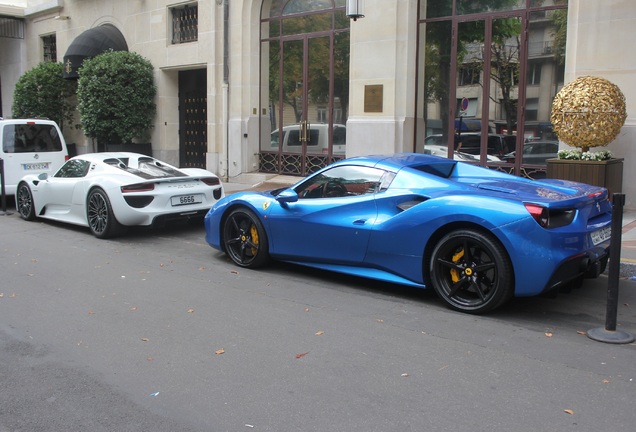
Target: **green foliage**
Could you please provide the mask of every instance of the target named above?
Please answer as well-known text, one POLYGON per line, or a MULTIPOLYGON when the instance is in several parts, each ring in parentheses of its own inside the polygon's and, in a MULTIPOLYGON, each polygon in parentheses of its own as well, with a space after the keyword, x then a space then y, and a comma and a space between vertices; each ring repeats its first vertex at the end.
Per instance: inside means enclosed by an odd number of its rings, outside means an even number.
POLYGON ((53 120, 62 128, 71 124, 75 106, 71 98, 76 93, 76 83, 72 80, 63 79, 63 63, 44 62, 29 70, 19 78, 14 91, 12 114, 13 118, 24 118, 43 117, 53 120))
POLYGON ((156 108, 154 101, 156 90, 153 78, 153 65, 138 54, 124 51, 115 51, 111 50, 85 61, 79 70, 78 91, 78 104, 81 122, 85 135, 104 143, 121 144, 131 143, 133 139, 146 140, 153 125, 156 108))

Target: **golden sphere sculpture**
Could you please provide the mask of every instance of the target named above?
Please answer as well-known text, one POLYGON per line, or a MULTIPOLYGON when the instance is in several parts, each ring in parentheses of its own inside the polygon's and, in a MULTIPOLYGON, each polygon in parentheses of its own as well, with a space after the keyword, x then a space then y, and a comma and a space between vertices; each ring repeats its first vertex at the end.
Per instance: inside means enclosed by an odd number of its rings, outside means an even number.
POLYGON ((619 133, 627 117, 625 98, 619 87, 604 78, 589 76, 583 76, 565 85, 558 93, 553 101, 550 121, 554 131, 560 140, 571 146, 580 148, 584 152, 588 152, 590 147, 605 146, 612 142, 619 133))

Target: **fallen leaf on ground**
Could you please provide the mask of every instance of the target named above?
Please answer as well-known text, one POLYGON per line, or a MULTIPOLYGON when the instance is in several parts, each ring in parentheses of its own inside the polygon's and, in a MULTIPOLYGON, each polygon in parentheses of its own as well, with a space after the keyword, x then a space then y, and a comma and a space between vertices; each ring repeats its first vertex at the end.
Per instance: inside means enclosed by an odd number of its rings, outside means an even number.
POLYGON ((310 352, 304 352, 306 353, 301 353, 296 355, 295 357, 298 359, 299 359, 307 355, 310 352))
POLYGON ((545 335, 546 337, 551 338, 553 335, 554 334, 550 332, 546 332, 545 335))
POLYGON ((586 335, 587 333, 583 331, 577 331, 578 334, 582 335, 586 335))
POLYGON ((146 342, 150 341, 149 340, 149 338, 146 338, 144 337, 140 339, 143 341, 146 342))
POLYGON ((95 314, 95 312, 91 310, 89 310, 88 313, 90 315, 95 314))
POLYGON ((225 350, 222 348, 215 351, 216 356, 217 355, 220 355, 225 353, 225 350))
POLYGON ((573 415, 574 413, 574 411, 569 409, 565 409, 564 412, 568 414, 573 415))
POLYGON ((316 336, 320 336, 324 335, 325 332, 323 331, 319 331, 315 333, 316 336))
POLYGON ((384 320, 382 319, 377 319, 376 321, 379 323, 384 323, 384 320))
POLYGON ((132 307, 131 306, 130 311, 135 312, 137 309, 137 307, 132 307))
POLYGON ((192 308, 190 308, 186 311, 189 313, 193 313, 194 311, 194 309, 192 308))

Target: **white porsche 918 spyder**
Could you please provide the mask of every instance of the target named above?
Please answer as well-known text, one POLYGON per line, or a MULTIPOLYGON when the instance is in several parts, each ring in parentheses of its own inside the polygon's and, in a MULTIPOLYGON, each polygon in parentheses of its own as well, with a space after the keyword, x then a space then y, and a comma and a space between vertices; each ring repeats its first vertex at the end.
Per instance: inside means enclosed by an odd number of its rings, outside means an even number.
POLYGON ((16 209, 24 220, 33 220, 37 217, 88 227, 97 238, 108 238, 122 233, 127 226, 159 226, 170 220, 202 218, 213 204, 225 195, 219 178, 207 170, 196 168, 177 168, 146 155, 124 152, 110 153, 80 154, 70 159, 52 176, 45 174, 24 176, 18 184, 16 194, 16 209))

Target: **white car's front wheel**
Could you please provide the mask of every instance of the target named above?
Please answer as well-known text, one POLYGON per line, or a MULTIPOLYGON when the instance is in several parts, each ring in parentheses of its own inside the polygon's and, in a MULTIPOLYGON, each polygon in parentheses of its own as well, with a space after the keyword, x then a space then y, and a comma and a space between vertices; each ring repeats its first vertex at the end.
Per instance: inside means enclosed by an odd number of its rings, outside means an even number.
POLYGON ((90 230, 97 238, 105 239, 116 235, 121 231, 121 226, 116 219, 114 214, 107 194, 100 188, 94 188, 89 194, 87 200, 87 219, 90 230))
POLYGON ((33 196, 29 186, 23 182, 19 184, 16 195, 16 206, 21 218, 28 221, 31 221, 35 219, 35 211, 34 207, 33 196))

